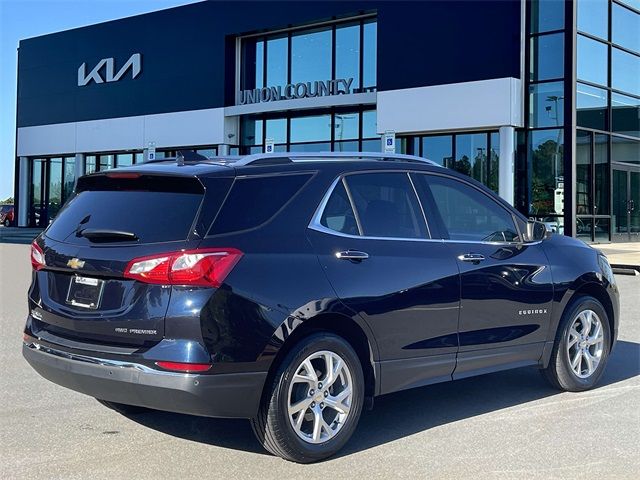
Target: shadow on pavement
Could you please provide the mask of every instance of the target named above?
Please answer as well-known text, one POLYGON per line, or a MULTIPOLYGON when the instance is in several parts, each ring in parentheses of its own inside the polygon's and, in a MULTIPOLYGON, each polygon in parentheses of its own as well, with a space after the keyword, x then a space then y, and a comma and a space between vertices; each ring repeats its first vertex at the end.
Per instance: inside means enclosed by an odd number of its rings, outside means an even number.
MULTIPOLYGON (((522 368, 462 380, 413 389, 376 398, 374 410, 363 414, 355 434, 338 456, 343 456, 383 444, 438 426, 552 396, 561 392, 551 387, 536 368, 522 368)), ((266 453, 255 439, 248 421, 242 420, 213 419, 156 411, 128 417, 135 422, 173 436, 221 447, 257 453, 266 453)), ((640 374, 640 344, 619 340, 598 387, 616 383, 640 374)))

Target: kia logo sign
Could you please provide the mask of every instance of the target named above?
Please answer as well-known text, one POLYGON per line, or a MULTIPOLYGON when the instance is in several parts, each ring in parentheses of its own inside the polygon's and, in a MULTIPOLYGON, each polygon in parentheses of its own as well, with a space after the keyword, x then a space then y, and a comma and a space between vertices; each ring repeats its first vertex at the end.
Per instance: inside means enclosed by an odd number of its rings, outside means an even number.
POLYGON ((128 70, 132 70, 132 79, 135 79, 140 74, 142 69, 141 53, 134 53, 114 76, 115 66, 115 62, 114 58, 108 58, 100 60, 96 66, 87 74, 86 71, 86 63, 83 63, 78 69, 78 78, 77 85, 81 87, 89 84, 92 80, 98 84, 118 81, 126 74, 128 70))

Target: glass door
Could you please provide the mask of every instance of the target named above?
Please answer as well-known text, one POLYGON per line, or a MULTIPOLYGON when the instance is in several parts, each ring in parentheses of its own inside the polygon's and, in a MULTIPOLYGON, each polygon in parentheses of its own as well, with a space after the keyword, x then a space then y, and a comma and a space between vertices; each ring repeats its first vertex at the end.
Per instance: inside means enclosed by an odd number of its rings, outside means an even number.
POLYGON ((619 242, 640 241, 640 169, 632 167, 622 167, 616 166, 613 170, 613 241, 619 242))

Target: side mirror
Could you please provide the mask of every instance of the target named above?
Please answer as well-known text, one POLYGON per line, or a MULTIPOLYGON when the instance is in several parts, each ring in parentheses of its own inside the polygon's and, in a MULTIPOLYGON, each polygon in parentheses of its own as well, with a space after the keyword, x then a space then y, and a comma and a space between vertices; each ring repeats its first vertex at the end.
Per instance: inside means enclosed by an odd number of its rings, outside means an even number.
POLYGON ((547 226, 545 223, 538 221, 531 220, 527 223, 526 234, 528 243, 529 242, 541 241, 545 239, 549 236, 550 232, 547 228, 547 226))

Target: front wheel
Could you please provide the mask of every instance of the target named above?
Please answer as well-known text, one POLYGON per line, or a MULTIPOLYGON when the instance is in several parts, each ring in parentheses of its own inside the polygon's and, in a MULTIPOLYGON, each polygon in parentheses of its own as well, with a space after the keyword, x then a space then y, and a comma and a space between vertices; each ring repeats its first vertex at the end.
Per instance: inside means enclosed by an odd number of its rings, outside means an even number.
POLYGON ((269 452, 288 460, 301 463, 309 463, 324 459, 336 453, 349 439, 355 430, 361 413, 364 395, 364 381, 361 363, 352 347, 341 337, 327 333, 318 333, 304 339, 290 351, 278 369, 269 393, 264 397, 257 417, 251 420, 252 427, 259 441, 269 452))
POLYGON ((566 310, 561 320, 556 338, 549 365, 544 371, 545 375, 552 385, 560 389, 573 392, 587 390, 593 388, 602 375, 610 352, 611 338, 609 319, 601 303, 593 297, 587 296, 582 296, 572 303, 566 310))

